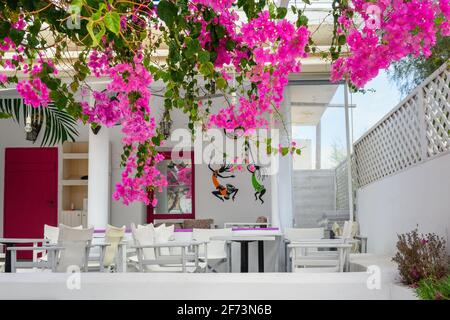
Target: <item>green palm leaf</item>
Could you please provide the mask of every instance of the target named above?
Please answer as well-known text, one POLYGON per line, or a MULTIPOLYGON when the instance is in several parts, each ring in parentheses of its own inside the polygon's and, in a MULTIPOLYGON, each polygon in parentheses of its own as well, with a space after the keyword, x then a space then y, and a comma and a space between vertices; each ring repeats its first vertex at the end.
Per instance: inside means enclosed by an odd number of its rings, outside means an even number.
MULTIPOLYGON (((37 109, 31 108, 32 115, 40 113, 43 118, 43 134, 41 146, 51 146, 68 141, 74 141, 78 135, 77 126, 77 122, 71 115, 64 111, 59 109, 52 105, 46 106, 48 107, 37 109)), ((9 99, 0 99, 0 119, 11 118, 20 125, 22 121, 25 125, 25 121, 27 113, 27 106, 23 105, 23 100, 19 98, 11 98, 9 99)))

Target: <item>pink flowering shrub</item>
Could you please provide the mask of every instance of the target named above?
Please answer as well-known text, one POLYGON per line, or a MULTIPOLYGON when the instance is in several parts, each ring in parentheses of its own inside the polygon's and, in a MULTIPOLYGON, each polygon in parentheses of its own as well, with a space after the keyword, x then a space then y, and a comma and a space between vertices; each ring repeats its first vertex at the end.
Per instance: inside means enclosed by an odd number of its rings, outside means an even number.
MULTIPOLYGON (((271 2, 251 2, 232 0, 195 0, 183 1, 161 0, 157 2, 111 2, 99 0, 71 2, 79 10, 81 25, 77 28, 68 27, 72 19, 64 3, 54 1, 42 8, 31 2, 20 0, 0 6, 0 66, 9 74, 0 73, 0 85, 7 86, 14 84, 25 103, 36 108, 52 104, 94 127, 120 125, 123 133, 122 180, 117 184, 114 198, 123 200, 126 205, 134 200, 156 205, 156 197, 152 196, 167 184, 167 178, 158 171, 157 164, 164 158, 157 151, 167 138, 155 119, 154 106, 150 105, 150 87, 155 80, 164 82, 164 116, 170 118, 170 112, 175 109, 181 110, 189 119, 188 128, 193 130, 199 123, 203 129, 216 127, 238 136, 245 136, 270 125, 269 119, 276 119, 282 104, 289 74, 301 72, 301 60, 315 49, 303 10, 298 6, 292 10, 297 19, 296 23, 286 19, 287 8, 278 8, 271 2), (58 68, 67 63, 67 55, 74 44, 80 49, 78 57, 70 57, 71 71, 63 81, 58 76, 58 68), (229 100, 216 112, 211 111, 212 101, 209 97, 217 94, 237 97, 229 100), (104 90, 93 89, 88 83, 91 76, 107 83, 104 90), (163 62, 155 55, 163 44, 168 48, 167 60, 163 62), (43 24, 47 30, 48 39, 42 36, 43 24), (242 10, 246 16, 245 20, 240 18, 242 10), (46 56, 51 52, 52 58, 46 56)), ((335 21, 332 46, 329 53, 332 59, 332 81, 344 79, 357 87, 362 87, 393 62, 408 56, 429 56, 439 31, 444 37, 450 35, 450 6, 448 0, 353 0, 339 2, 332 8, 335 21), (348 53, 339 49, 348 45, 348 53), (363 22, 362 26, 356 25, 360 17, 363 22)), ((301 150, 293 144, 272 146, 267 143, 267 153, 301 154, 301 150)), ((242 170, 250 162, 243 158, 244 167, 235 158, 233 170, 242 170)), ((187 169, 179 169, 179 178, 188 180, 191 172, 187 169)))
POLYGON ((398 235, 397 252, 392 260, 397 263, 399 272, 403 282, 409 285, 415 284, 421 280, 428 278, 439 279, 449 273, 449 262, 444 239, 432 233, 426 234, 419 234, 417 228, 409 233, 398 235))

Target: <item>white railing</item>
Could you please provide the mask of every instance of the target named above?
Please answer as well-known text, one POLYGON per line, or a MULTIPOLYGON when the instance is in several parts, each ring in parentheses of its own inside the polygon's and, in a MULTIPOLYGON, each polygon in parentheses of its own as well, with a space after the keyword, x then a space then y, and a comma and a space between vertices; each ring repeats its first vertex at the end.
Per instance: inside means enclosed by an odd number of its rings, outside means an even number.
POLYGON ((347 175, 347 161, 345 160, 338 165, 335 169, 335 184, 336 206, 336 210, 348 210, 349 208, 348 180, 347 175))
POLYGON ((359 188, 382 178, 403 170, 411 166, 428 160, 436 156, 450 151, 450 63, 443 65, 431 75, 398 105, 358 140, 354 144, 353 160, 355 179, 359 188))
MULTIPOLYGON (((336 210, 349 210, 349 204, 348 181, 348 174, 347 176, 348 169, 347 164, 347 160, 343 160, 335 169, 335 184, 336 206, 336 210)), ((357 185, 357 181, 355 157, 352 154, 352 179, 353 193, 354 205, 355 205, 357 185)))

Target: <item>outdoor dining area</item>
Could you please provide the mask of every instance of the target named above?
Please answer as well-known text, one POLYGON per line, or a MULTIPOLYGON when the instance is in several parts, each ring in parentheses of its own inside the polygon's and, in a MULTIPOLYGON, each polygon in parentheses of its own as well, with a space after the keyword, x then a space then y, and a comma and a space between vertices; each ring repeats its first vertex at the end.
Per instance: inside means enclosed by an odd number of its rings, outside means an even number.
POLYGON ((283 231, 267 222, 249 223, 225 223, 223 228, 202 228, 180 229, 169 223, 140 225, 131 224, 131 228, 108 226, 104 229, 72 227, 61 224, 57 226, 43 225, 43 239, 15 238, 0 238, 0 245, 4 247, 0 262, 0 270, 6 273, 33 272, 103 272, 107 273, 140 272, 216 273, 231 272, 249 273, 249 265, 255 263, 257 272, 318 272, 350 272, 350 253, 363 249, 361 238, 357 239, 357 222, 345 221, 341 227, 335 226, 334 232, 323 228, 287 228, 283 231))

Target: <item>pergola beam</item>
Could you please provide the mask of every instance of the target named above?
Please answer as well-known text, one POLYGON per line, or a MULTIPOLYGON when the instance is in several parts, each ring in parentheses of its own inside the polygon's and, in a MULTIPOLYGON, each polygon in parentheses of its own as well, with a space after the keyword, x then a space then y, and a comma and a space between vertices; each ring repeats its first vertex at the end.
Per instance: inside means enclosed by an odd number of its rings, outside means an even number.
POLYGON ((349 107, 348 90, 348 86, 345 81, 344 88, 344 94, 345 114, 346 136, 347 161, 347 169, 348 189, 349 207, 350 221, 354 221, 354 214, 353 197, 352 174, 352 168, 351 166, 352 162, 351 158, 352 148, 352 144, 350 130, 349 107))

